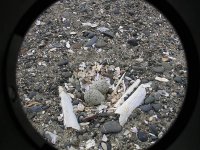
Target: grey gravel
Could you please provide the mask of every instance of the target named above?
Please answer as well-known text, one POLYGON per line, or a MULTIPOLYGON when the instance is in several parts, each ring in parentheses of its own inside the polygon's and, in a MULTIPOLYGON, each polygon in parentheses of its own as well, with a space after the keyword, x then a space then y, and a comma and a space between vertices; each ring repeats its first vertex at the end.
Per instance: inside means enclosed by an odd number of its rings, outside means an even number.
POLYGON ((102 127, 101 128, 101 132, 104 134, 112 133, 110 134, 115 133, 119 133, 122 129, 121 125, 117 122, 115 121, 110 121, 105 123, 104 123, 102 127))
POLYGON ((84 95, 84 99, 87 104, 90 105, 98 105, 105 101, 105 98, 103 94, 99 91, 95 89, 91 89, 87 91, 86 91, 84 95))

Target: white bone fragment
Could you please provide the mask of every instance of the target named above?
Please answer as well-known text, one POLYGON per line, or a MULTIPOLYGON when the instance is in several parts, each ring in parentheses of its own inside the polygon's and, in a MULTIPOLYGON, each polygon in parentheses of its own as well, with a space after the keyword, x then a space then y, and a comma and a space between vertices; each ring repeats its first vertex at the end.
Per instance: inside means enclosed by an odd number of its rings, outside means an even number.
POLYGON ((120 114, 119 121, 120 125, 122 126, 126 123, 128 118, 134 109, 143 103, 144 100, 146 95, 146 90, 142 83, 133 94, 120 106, 119 106, 115 112, 115 113, 120 114))
POLYGON ((103 133, 102 141, 107 142, 108 140, 107 136, 104 134, 103 133))
POLYGON ((113 91, 114 89, 113 93, 115 93, 120 83, 121 83, 123 78, 124 78, 126 71, 121 77, 117 84, 114 88, 113 91))
POLYGON ((71 101, 72 101, 71 97, 67 94, 62 86, 60 86, 58 87, 59 91, 59 95, 61 99, 61 103, 63 114, 64 126, 67 127, 71 127, 75 129, 80 130, 80 126, 79 125, 76 117, 73 111, 73 107, 71 101))
POLYGON ((161 82, 168 82, 169 80, 165 78, 157 77, 154 79, 161 82))
POLYGON ((93 139, 88 139, 90 140, 86 141, 86 149, 89 149, 95 146, 95 140, 93 139))
POLYGON ((98 26, 98 24, 93 23, 95 24, 93 24, 89 22, 85 22, 87 23, 82 23, 83 26, 89 26, 93 28, 98 26))
POLYGON ((130 86, 129 87, 119 100, 117 102, 114 106, 114 107, 118 107, 124 102, 124 98, 127 96, 140 84, 141 80, 139 79, 138 79, 130 86))
POLYGON ((69 48, 70 48, 70 44, 68 40, 66 43, 66 47, 69 48))

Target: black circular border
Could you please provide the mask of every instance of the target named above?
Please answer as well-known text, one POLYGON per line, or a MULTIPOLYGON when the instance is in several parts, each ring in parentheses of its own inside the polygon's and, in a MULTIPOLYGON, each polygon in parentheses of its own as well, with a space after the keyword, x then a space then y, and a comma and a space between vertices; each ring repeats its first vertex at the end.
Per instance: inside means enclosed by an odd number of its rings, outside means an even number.
MULTIPOLYGON (((199 84, 198 75, 199 77, 199 72, 196 72, 196 67, 199 67, 198 55, 197 50, 195 46, 194 41, 188 28, 181 17, 179 15, 171 5, 165 1, 146 0, 156 8, 163 14, 164 14, 173 26, 178 34, 182 42, 186 55, 187 62, 188 68, 188 81, 186 97, 184 103, 180 112, 177 118, 172 126, 169 130, 164 136, 164 137, 155 144, 148 149, 152 150, 156 150, 165 149, 172 144, 181 133, 184 129, 188 122, 192 114, 196 104, 197 100, 199 84)), ((18 35, 24 37, 29 28, 33 22, 43 11, 57 1, 55 0, 38 0, 28 11, 22 18, 19 23, 13 35, 18 35)), ((13 117, 17 123, 19 128, 30 141, 34 140, 30 136, 26 131, 30 130, 34 131, 34 129, 28 128, 22 128, 22 124, 28 119, 25 117, 23 118, 16 115, 20 110, 13 110, 12 103, 10 107, 10 101, 9 105, 9 109, 13 117), (23 120, 25 121, 18 121, 23 120)), ((10 79, 8 75, 16 72, 13 69, 12 71, 5 67, 6 73, 4 76, 6 80, 5 79, 6 90, 7 96, 9 96, 10 90, 10 82, 13 81, 15 82, 15 78, 10 79)), ((37 147, 37 143, 32 143, 33 146, 42 149, 55 149, 52 147, 50 147, 45 144, 41 147, 37 147)), ((5 61, 7 67, 14 66, 16 65, 16 61, 10 62, 5 61)), ((7 49, 7 54, 9 54, 10 45, 12 41, 12 36, 7 49)), ((11 86, 16 91, 16 83, 12 83, 11 86)), ((10 60, 10 55, 7 55, 7 60, 10 60)), ((13 105, 19 105, 18 102, 13 105)), ((40 140, 44 140, 41 137, 40 140)), ((19 106, 16 107, 20 109, 19 106)))

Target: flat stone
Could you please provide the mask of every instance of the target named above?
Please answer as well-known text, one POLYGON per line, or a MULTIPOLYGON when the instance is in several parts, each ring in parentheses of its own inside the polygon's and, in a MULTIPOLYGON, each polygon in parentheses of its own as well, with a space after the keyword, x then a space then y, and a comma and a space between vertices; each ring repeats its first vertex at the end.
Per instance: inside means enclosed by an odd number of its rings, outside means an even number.
POLYGON ((29 93, 28 98, 32 99, 35 95, 36 96, 37 93, 33 91, 29 93))
POLYGON ((118 122, 114 121, 109 121, 105 123, 104 123, 102 127, 101 128, 101 133, 105 134, 114 133, 118 133, 122 131, 122 127, 118 122))
POLYGON ((156 125, 154 124, 153 124, 149 125, 149 127, 150 133, 155 134, 153 135, 158 136, 159 132, 156 125))
POLYGON ((114 38, 114 33, 110 31, 105 31, 101 33, 105 34, 104 35, 110 38, 114 38))
POLYGON ((152 108, 153 107, 149 104, 145 105, 140 106, 140 109, 144 112, 149 112, 152 108))
POLYGON ((72 76, 72 73, 70 72, 63 72, 62 75, 63 77, 68 78, 72 76))
POLYGON ((67 65, 68 63, 68 62, 66 59, 62 59, 64 60, 60 60, 58 63, 58 67, 59 66, 67 65))
POLYGON ((176 76, 174 79, 174 81, 178 83, 182 83, 182 78, 180 76, 176 76))
POLYGON ((90 47, 97 42, 97 37, 95 35, 93 38, 88 41, 85 45, 85 47, 90 47))
POLYGON ((157 112, 161 109, 162 105, 158 103, 156 104, 152 104, 153 109, 157 112))
POLYGON ((149 104, 154 102, 155 100, 156 99, 152 96, 147 97, 144 101, 146 103, 144 104, 149 104))
POLYGON ((148 136, 146 132, 140 131, 138 131, 137 134, 138 139, 142 142, 146 142, 148 140, 148 136))
POLYGON ((138 44, 138 40, 136 39, 130 39, 126 42, 130 45, 133 46, 137 46, 138 44))
POLYGON ((157 66, 159 67, 153 67, 152 70, 156 73, 163 73, 165 70, 165 68, 161 66, 157 66))

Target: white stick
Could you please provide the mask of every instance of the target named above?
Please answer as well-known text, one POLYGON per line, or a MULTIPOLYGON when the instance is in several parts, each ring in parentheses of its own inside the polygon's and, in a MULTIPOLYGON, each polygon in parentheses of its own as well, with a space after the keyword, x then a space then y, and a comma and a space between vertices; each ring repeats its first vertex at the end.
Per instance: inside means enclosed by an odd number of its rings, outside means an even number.
POLYGON ((114 87, 114 91, 113 92, 115 93, 119 85, 124 77, 126 72, 121 76, 121 77, 116 86, 114 87))
POLYGON ((64 126, 67 127, 71 127, 75 129, 80 130, 80 127, 78 123, 77 119, 73 111, 73 107, 71 101, 72 101, 71 97, 67 94, 62 86, 59 86, 59 95, 61 98, 61 103, 63 114, 64 120, 63 118, 64 122, 64 126))
POLYGON ((128 118, 134 109, 143 103, 144 99, 146 95, 146 90, 142 83, 133 94, 120 106, 119 106, 115 112, 115 113, 120 114, 119 121, 120 125, 122 126, 126 123, 128 118))
POLYGON ((114 106, 114 107, 118 107, 124 102, 124 98, 127 96, 140 84, 141 80, 139 79, 138 79, 130 86, 129 87, 119 100, 117 102, 114 106))

